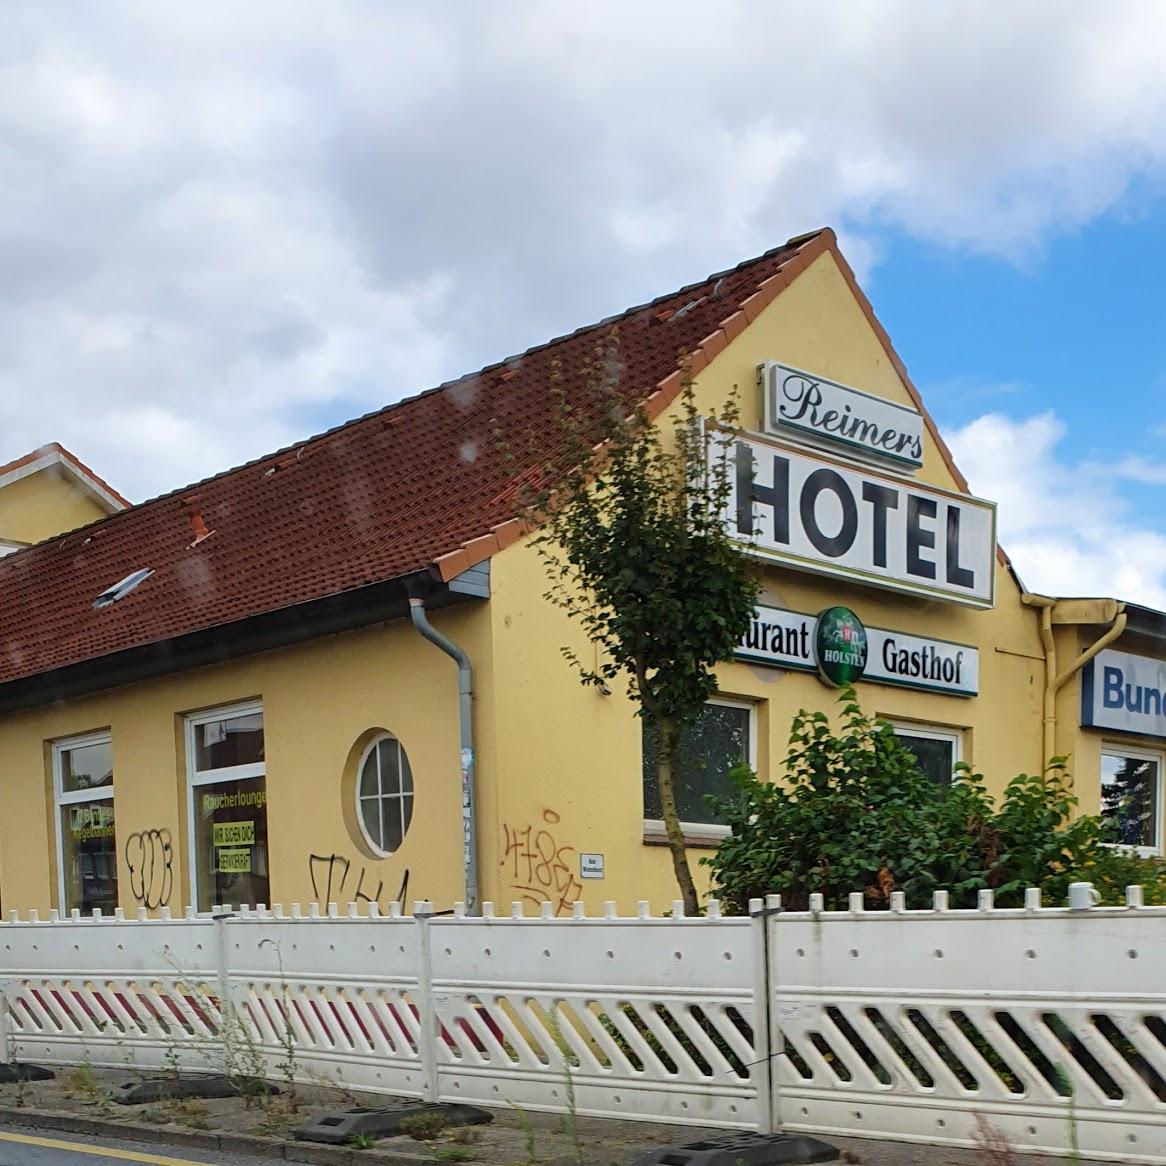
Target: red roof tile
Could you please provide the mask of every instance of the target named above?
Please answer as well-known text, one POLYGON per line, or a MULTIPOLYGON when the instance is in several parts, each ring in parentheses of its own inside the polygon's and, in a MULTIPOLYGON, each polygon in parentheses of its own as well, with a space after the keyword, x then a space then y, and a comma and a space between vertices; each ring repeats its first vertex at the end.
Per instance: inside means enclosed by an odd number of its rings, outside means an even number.
POLYGON ((435 567, 445 580, 516 539, 513 521, 514 469, 499 447, 498 432, 518 446, 529 436, 540 461, 560 431, 549 387, 557 373, 568 395, 585 385, 602 339, 617 328, 620 383, 629 403, 659 392, 654 412, 676 393, 682 356, 700 369, 724 347, 723 321, 734 336, 747 316, 834 242, 831 231, 809 235, 707 280, 283 450, 0 560, 0 684, 435 567), (91 607, 96 595, 141 567, 154 573, 126 597, 99 611, 91 607), (201 525, 214 533, 192 544, 201 525))

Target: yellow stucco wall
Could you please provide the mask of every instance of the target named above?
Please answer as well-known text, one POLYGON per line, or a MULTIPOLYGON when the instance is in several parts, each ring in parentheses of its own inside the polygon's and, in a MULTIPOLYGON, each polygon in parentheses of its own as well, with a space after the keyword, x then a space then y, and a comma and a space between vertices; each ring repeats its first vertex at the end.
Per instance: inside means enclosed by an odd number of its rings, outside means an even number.
POLYGON ((110 512, 57 466, 50 466, 0 488, 0 537, 24 543, 36 543, 105 517, 110 512))
MULTIPOLYGON (((56 867, 48 741, 101 728, 112 730, 121 904, 136 908, 125 858, 129 836, 150 828, 169 831, 174 845, 174 908, 190 900, 184 713, 258 697, 264 709, 272 898, 286 904, 323 899, 330 864, 334 898, 346 902, 359 883, 386 905, 409 873, 408 901, 426 897, 445 908, 463 896, 456 672, 453 663, 402 620, 0 719, 0 907, 45 910, 56 902, 56 867), (363 852, 344 775, 358 741, 374 727, 396 733, 408 752, 417 791, 412 826, 400 851, 380 861, 363 852)), ((490 600, 434 613, 433 623, 468 650, 475 667, 481 892, 500 907, 549 899, 562 912, 579 900, 592 912, 611 899, 626 911, 642 898, 663 909, 677 896, 666 849, 644 842, 640 724, 621 687, 608 696, 581 686, 560 653, 567 644, 588 660, 594 652, 577 625, 545 601, 545 566, 522 542, 493 557, 490 600), (587 851, 605 855, 605 879, 580 880, 578 856, 587 851)), ((812 614, 833 603, 852 607, 866 624, 978 646, 980 654, 980 696, 963 698, 862 683, 859 696, 867 710, 883 716, 962 730, 965 758, 998 790, 1016 773, 1040 768, 1044 660, 1036 612, 1023 606, 1010 572, 997 566, 996 609, 984 611, 766 566, 762 602, 812 614)), ((778 359, 907 404, 908 393, 832 258, 826 254, 793 283, 696 379, 698 402, 704 411, 719 407, 737 385, 747 428, 760 428, 761 400, 754 369, 763 360, 778 359)), ((791 719, 799 707, 831 708, 836 695, 810 674, 729 662, 718 673, 722 693, 756 703, 758 770, 768 779, 779 776, 791 719)), ((1075 753, 1084 810, 1095 809, 1098 742, 1078 729, 1079 691, 1074 680, 1060 694, 1058 748, 1075 753)), ((949 488, 955 483, 929 440, 918 480, 949 488)))
MULTIPOLYGON (((457 681, 455 664, 404 621, 344 634, 233 662, 0 718, 0 907, 45 910, 58 904, 49 741, 105 728, 112 734, 120 900, 125 909, 137 909, 126 860, 126 844, 135 831, 167 830, 174 846, 172 908, 190 902, 183 714, 254 698, 263 701, 272 898, 283 903, 325 901, 330 867, 334 900, 349 902, 363 877, 362 891, 385 906, 397 895, 408 871, 408 899, 430 898, 447 907, 462 896, 457 681), (398 736, 408 753, 416 788, 413 820, 401 849, 380 861, 361 852, 359 833, 348 826, 354 794, 344 781, 345 765, 361 735, 380 727, 398 736)), ((433 623, 466 647, 477 664, 479 684, 491 687, 489 627, 484 604, 433 613, 433 623)), ((492 763, 492 734, 487 724, 478 739, 484 765, 492 763)))
MULTIPOLYGON (((490 864, 499 882, 492 896, 506 903, 540 894, 563 906, 580 897, 590 912, 611 898, 628 910, 641 898, 666 907, 676 896, 668 852, 644 842, 640 726, 622 689, 607 697, 581 686, 559 652, 567 644, 589 660, 593 651, 577 628, 541 598, 546 585, 543 565, 529 548, 518 544, 494 558, 492 565, 500 819, 490 864), (578 880, 578 852, 604 853, 606 873, 604 880, 578 880)), ((1022 603, 1009 571, 998 566, 995 610, 983 611, 766 566, 762 602, 811 614, 837 602, 856 611, 865 624, 975 645, 980 649, 981 696, 962 698, 862 683, 859 696, 869 713, 964 730, 964 757, 998 790, 1019 771, 1039 767, 1043 659, 1037 619, 1022 603)), ((746 428, 761 429, 761 391, 754 382, 757 364, 774 358, 909 405, 909 395, 831 256, 822 256, 695 380, 701 411, 719 407, 736 385, 746 428)), ((734 662, 720 666, 718 677, 722 694, 757 702, 757 768, 765 778, 778 776, 792 718, 800 707, 830 709, 837 697, 812 675, 734 662)), ((930 439, 917 479, 951 489, 955 483, 930 439)))

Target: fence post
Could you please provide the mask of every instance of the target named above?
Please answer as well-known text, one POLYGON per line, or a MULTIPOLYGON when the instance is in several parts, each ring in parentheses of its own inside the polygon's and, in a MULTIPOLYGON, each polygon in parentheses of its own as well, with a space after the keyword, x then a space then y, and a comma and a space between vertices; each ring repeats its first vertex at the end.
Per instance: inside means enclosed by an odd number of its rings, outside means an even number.
POLYGON ((441 1037, 435 1012, 432 985, 431 938, 430 921, 434 911, 432 902, 424 901, 415 904, 413 913, 418 935, 418 972, 417 995, 418 1023, 418 1047, 423 1075, 423 1100, 433 1102, 441 1100, 437 1060, 437 1043, 441 1037))
POLYGON ((754 1042, 754 1075, 757 1110, 757 1128, 759 1133, 767 1134, 776 1132, 778 1118, 776 1106, 776 1080, 771 1032, 772 993, 770 985, 769 932, 769 914, 766 903, 759 899, 751 899, 749 905, 753 964, 754 1042))
POLYGON ((9 981, 0 979, 0 1061, 15 1063, 18 1059, 18 1052, 10 1024, 9 1007, 9 981))
POLYGON ((229 1073, 234 1071, 234 1055, 232 1044, 234 1037, 235 1012, 230 983, 228 941, 226 923, 232 915, 229 911, 213 915, 213 924, 215 944, 216 976, 219 999, 220 1027, 218 1035, 222 1050, 223 1062, 229 1073))

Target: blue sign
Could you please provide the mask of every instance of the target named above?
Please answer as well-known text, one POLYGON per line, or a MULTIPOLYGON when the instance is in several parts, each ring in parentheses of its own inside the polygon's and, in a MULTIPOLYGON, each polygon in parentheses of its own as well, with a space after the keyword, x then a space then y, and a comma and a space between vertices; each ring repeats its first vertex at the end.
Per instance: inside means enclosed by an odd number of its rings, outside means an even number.
POLYGON ((1166 661, 1106 649, 1099 653, 1085 668, 1082 677, 1082 709, 1081 722, 1083 726, 1112 729, 1124 732, 1166 738, 1166 661))

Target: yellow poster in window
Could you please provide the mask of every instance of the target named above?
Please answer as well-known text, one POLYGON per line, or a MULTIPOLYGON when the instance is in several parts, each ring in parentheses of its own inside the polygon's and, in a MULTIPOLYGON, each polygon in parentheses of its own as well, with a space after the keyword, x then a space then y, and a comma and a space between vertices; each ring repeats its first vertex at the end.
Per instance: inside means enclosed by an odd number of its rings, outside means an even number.
POLYGON ((254 821, 236 821, 234 822, 217 823, 213 825, 213 843, 216 848, 233 846, 254 845, 255 841, 254 821))
POLYGON ((217 849, 217 868, 220 873, 250 873, 252 869, 251 860, 251 850, 247 848, 217 849))

